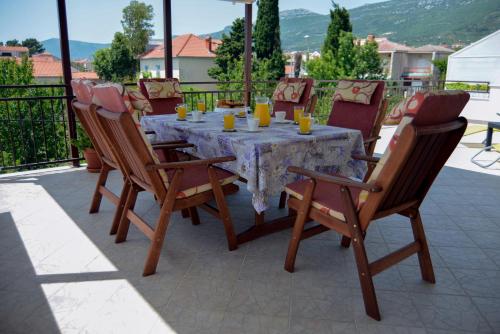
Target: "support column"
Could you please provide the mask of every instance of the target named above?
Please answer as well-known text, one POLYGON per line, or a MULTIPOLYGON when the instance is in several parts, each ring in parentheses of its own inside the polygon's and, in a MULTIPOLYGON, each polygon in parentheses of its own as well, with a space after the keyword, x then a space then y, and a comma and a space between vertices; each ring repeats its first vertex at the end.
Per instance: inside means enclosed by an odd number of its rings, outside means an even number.
MULTIPOLYGON (((67 114, 69 133, 70 138, 73 142, 77 137, 75 113, 72 109, 71 102, 73 97, 73 93, 71 85, 72 76, 71 71, 71 66, 67 22, 66 5, 65 0, 57 0, 58 11, 59 31, 60 45, 62 65, 67 108, 67 114)), ((70 144, 71 158, 76 159, 80 158, 78 150, 74 145, 70 144)), ((80 165, 79 160, 73 160, 73 167, 79 167, 80 165)))
POLYGON ((164 63, 165 70, 165 74, 166 78, 172 78, 173 76, 172 40, 172 25, 171 4, 171 0, 163 0, 163 11, 164 33, 164 57, 165 65, 164 63))
POLYGON ((245 62, 244 67, 245 95, 245 105, 250 107, 251 101, 251 88, 252 53, 252 3, 246 4, 245 5, 245 53, 244 58, 245 62))

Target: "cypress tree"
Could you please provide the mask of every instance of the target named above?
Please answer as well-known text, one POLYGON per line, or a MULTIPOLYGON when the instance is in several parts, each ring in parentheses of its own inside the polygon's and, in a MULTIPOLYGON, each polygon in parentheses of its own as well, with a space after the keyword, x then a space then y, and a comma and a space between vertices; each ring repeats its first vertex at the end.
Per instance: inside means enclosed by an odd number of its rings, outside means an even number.
POLYGON ((278 0, 258 0, 258 10, 257 19, 254 31, 255 49, 256 55, 258 59, 271 59, 275 51, 282 53, 281 47, 279 15, 279 9, 278 0))
POLYGON ((329 25, 326 37, 323 44, 322 53, 325 54, 328 52, 332 52, 334 56, 336 55, 340 44, 339 43, 341 32, 352 32, 352 26, 350 20, 349 13, 346 8, 339 6, 336 2, 332 1, 333 10, 330 10, 330 15, 331 21, 329 25))
POLYGON ((243 56, 244 52, 245 35, 244 34, 244 19, 238 17, 232 24, 229 35, 223 33, 222 39, 222 43, 215 51, 216 56, 215 61, 216 67, 210 68, 208 71, 209 76, 220 81, 224 81, 225 77, 230 69, 232 64, 237 61, 243 56))

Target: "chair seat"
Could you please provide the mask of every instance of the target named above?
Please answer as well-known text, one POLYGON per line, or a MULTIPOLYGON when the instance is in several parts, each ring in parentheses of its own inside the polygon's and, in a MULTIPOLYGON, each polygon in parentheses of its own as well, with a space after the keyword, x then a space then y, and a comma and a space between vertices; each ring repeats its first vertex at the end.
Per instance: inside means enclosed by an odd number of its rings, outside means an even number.
MULTIPOLYGON (((317 181, 312 200, 312 206, 322 212, 342 221, 345 221, 343 205, 341 197, 340 186, 334 184, 321 181, 317 181)), ((302 200, 309 180, 301 180, 287 185, 285 189, 286 193, 300 200, 302 200)), ((351 194, 356 206, 358 205, 358 201, 360 190, 356 188, 350 188, 351 194)), ((343 177, 339 175, 334 175, 338 177, 343 177)))
MULTIPOLYGON (((211 190, 212 186, 209 179, 207 167, 205 166, 193 166, 184 169, 184 173, 183 173, 179 191, 176 197, 178 199, 186 198, 197 194, 211 190)), ((217 178, 221 185, 226 185, 238 180, 239 176, 223 169, 215 167, 217 178)), ((169 182, 172 182, 175 173, 174 169, 166 170, 169 182)))

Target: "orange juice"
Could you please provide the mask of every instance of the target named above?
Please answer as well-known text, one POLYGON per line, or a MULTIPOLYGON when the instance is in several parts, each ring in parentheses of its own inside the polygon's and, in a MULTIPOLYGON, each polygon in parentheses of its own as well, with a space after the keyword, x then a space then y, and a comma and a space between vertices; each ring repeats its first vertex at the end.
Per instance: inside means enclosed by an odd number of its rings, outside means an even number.
POLYGON ((232 114, 225 114, 224 117, 224 129, 227 130, 232 130, 234 129, 235 121, 235 116, 232 114))
POLYGON ((260 122, 259 121, 259 126, 263 127, 265 126, 269 126, 271 121, 271 118, 269 110, 269 104, 267 103, 256 103, 255 112, 255 118, 259 118, 260 122))
POLYGON ((204 101, 198 101, 197 104, 197 110, 204 113, 206 112, 206 105, 204 101))
POLYGON ((310 116, 301 116, 299 121, 299 125, 300 133, 304 133, 302 134, 308 133, 311 131, 312 119, 310 116))
POLYGON ((301 117, 303 116, 304 112, 304 108, 302 107, 294 107, 294 121, 297 125, 299 122, 301 117))
POLYGON ((176 109, 178 117, 178 119, 185 119, 187 115, 187 108, 185 104, 179 104, 181 105, 177 105, 176 109))

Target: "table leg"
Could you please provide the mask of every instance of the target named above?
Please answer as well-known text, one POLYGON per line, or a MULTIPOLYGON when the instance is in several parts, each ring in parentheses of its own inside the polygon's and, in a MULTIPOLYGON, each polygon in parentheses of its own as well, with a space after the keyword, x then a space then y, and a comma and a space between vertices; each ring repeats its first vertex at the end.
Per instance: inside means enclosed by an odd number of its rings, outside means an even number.
POLYGON ((254 240, 263 236, 278 232, 282 230, 287 229, 293 227, 295 221, 296 215, 296 211, 290 210, 287 216, 282 217, 266 222, 264 218, 264 212, 260 214, 255 213, 255 225, 243 232, 237 235, 237 240, 239 244, 254 240))
MULTIPOLYGON (((492 145, 493 127, 488 127, 487 132, 485 143, 485 146, 488 147, 492 145)), ((487 149, 487 151, 490 151, 490 149, 487 149)))

